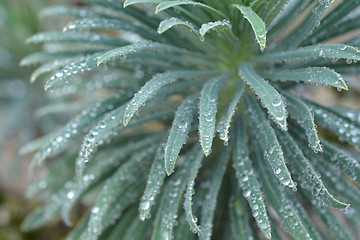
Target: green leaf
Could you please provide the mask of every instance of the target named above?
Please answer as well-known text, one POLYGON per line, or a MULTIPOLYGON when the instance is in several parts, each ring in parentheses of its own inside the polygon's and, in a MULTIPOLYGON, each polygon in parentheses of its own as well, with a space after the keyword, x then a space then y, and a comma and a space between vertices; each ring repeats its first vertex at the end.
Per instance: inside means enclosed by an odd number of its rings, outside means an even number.
POLYGON ((167 183, 164 190, 161 200, 159 208, 157 212, 152 236, 151 240, 167 240, 172 238, 174 228, 178 210, 183 191, 184 191, 192 164, 198 151, 198 147, 195 146, 191 151, 186 154, 183 164, 180 167, 172 176, 167 183))
POLYGON ((77 115, 71 120, 61 129, 58 132, 51 136, 50 140, 44 145, 34 158, 34 162, 40 164, 47 158, 65 149, 71 142, 75 137, 80 135, 84 128, 88 126, 101 116, 110 111, 108 107, 110 105, 116 107, 122 104, 130 98, 130 94, 125 94, 120 97, 117 95, 108 98, 84 110, 81 114, 77 115))
POLYGON ((47 90, 53 88, 54 84, 58 82, 59 81, 65 81, 71 77, 78 74, 83 72, 92 70, 97 67, 97 61, 103 53, 96 53, 85 57, 81 57, 77 59, 67 60, 65 58, 64 62, 58 63, 49 63, 52 65, 48 65, 46 69, 43 69, 35 75, 33 73, 32 78, 37 78, 40 72, 40 74, 44 73, 44 70, 48 71, 53 69, 50 68, 57 68, 63 64, 67 64, 65 67, 57 71, 45 84, 44 89, 47 90))
POLYGON ((89 50, 84 49, 84 50, 75 51, 71 51, 51 52, 39 52, 28 55, 21 60, 20 65, 22 66, 26 66, 34 64, 44 63, 47 62, 55 60, 53 59, 60 60, 67 59, 80 55, 84 54, 93 53, 94 51, 89 49, 89 50))
POLYGON ((203 3, 198 2, 194 1, 186 0, 187 1, 179 0, 175 0, 171 1, 163 1, 159 4, 158 4, 156 8, 155 13, 160 13, 158 12, 163 11, 170 8, 183 5, 199 6, 201 7, 209 10, 216 13, 221 16, 227 18, 223 13, 216 9, 210 6, 203 3))
POLYGON ((97 18, 91 17, 93 18, 83 18, 79 20, 68 23, 63 29, 64 32, 71 30, 88 29, 109 29, 126 31, 131 32, 150 39, 156 39, 159 37, 154 30, 147 29, 132 23, 132 22, 122 19, 121 20, 105 18, 97 18))
POLYGON ((143 50, 164 51, 186 52, 188 51, 169 45, 146 40, 142 41, 118 48, 113 49, 105 53, 98 59, 97 64, 98 65, 102 64, 103 63, 112 59, 119 58, 123 61, 125 60, 127 55, 129 54, 133 54, 143 50))
POLYGON ((280 188, 271 172, 269 172, 269 169, 265 169, 265 166, 262 158, 260 149, 256 149, 257 143, 252 141, 252 144, 255 148, 253 152, 257 165, 257 170, 259 171, 259 175, 262 181, 263 186, 263 190, 266 196, 268 201, 277 213, 281 220, 282 224, 285 228, 295 239, 304 240, 309 240, 309 234, 291 201, 284 194, 284 190, 280 188))
POLYGON ((201 25, 201 29, 200 27, 199 32, 202 38, 203 37, 204 37, 206 33, 210 31, 211 30, 215 30, 215 31, 227 29, 231 29, 232 27, 231 22, 226 19, 222 20, 221 20, 213 22, 209 22, 201 25))
MULTIPOLYGON (((122 236, 126 233, 126 231, 129 227, 129 222, 122 222, 122 220, 118 218, 122 217, 124 212, 132 205, 133 215, 133 220, 138 219, 137 212, 137 208, 131 204, 135 201, 138 201, 138 197, 142 192, 145 186, 145 177, 148 172, 146 169, 141 169, 140 174, 136 173, 133 176, 132 182, 129 182, 123 185, 123 189, 109 207, 105 217, 102 222, 102 229, 108 229, 112 226, 116 220, 123 225, 125 229, 121 232, 122 236)), ((144 168, 148 168, 150 166, 145 164, 144 168)), ((120 238, 114 237, 113 239, 115 240, 120 238)), ((117 228, 113 231, 117 232, 117 228)), ((115 237, 118 234, 114 233, 115 237)))
POLYGON ((149 158, 154 154, 156 148, 150 148, 132 156, 129 160, 116 170, 116 171, 107 181, 103 187, 97 198, 96 202, 91 210, 91 214, 88 226, 88 231, 89 239, 97 239, 99 235, 107 224, 105 224, 104 219, 111 217, 106 214, 109 210, 113 212, 115 210, 110 208, 124 188, 127 182, 131 182, 136 181, 137 177, 141 176, 142 171, 139 171, 139 168, 144 165, 149 158))
POLYGON ((266 118, 262 110, 258 105, 255 100, 250 94, 246 94, 244 98, 247 110, 249 120, 255 136, 259 143, 265 158, 270 165, 275 175, 282 184, 291 188, 296 187, 293 181, 285 163, 285 160, 281 146, 279 143, 273 128, 271 127, 270 123, 266 118))
POLYGON ((143 222, 145 219, 150 217, 150 212, 152 205, 154 205, 156 198, 160 191, 161 186, 163 185, 164 179, 166 175, 163 165, 164 150, 162 144, 160 144, 152 164, 150 172, 148 176, 147 183, 144 193, 141 198, 140 204, 139 206, 140 218, 143 222))
POLYGON ((125 211, 124 213, 114 226, 110 226, 111 229, 106 231, 105 233, 100 236, 100 239, 115 240, 120 239, 124 239, 124 237, 131 224, 135 221, 139 221, 137 217, 137 212, 135 207, 131 207, 131 208, 125 211))
POLYGON ((126 0, 124 3, 124 8, 130 5, 136 4, 147 3, 157 4, 165 1, 163 0, 126 0))
POLYGON ((123 130, 146 122, 151 120, 168 117, 172 112, 168 110, 160 110, 157 108, 151 108, 153 110, 135 119, 129 124, 126 126, 119 126, 124 115, 125 104, 109 113, 100 121, 98 123, 95 127, 91 129, 88 135, 84 137, 84 138, 79 155, 79 157, 76 162, 76 173, 80 181, 86 164, 94 153, 98 145, 100 140, 104 140, 109 134, 116 135, 120 134, 123 130))
POLYGON ((271 240, 271 228, 269 222, 265 205, 261 190, 252 166, 247 147, 247 139, 245 122, 243 118, 239 117, 236 120, 235 130, 234 131, 233 158, 233 167, 235 170, 238 181, 240 186, 243 191, 243 195, 247 200, 252 210, 253 215, 255 218, 259 227, 267 238, 271 240))
POLYGON ((60 204, 53 203, 53 204, 45 206, 40 206, 38 207, 29 214, 21 224, 20 229, 21 227, 21 231, 27 232, 32 231, 37 229, 56 218, 59 212, 60 208, 60 204))
POLYGON ((247 83, 260 99, 263 106, 265 106, 268 110, 270 115, 274 120, 283 130, 287 130, 287 114, 284 101, 282 97, 267 81, 260 77, 248 63, 244 63, 239 66, 239 76, 247 83))
POLYGON ((303 22, 296 27, 294 31, 293 31, 289 34, 287 38, 280 42, 277 49, 292 49, 296 47, 309 35, 310 35, 313 29, 320 24, 320 20, 322 19, 323 14, 330 6, 333 1, 334 0, 326 0, 322 1, 323 0, 319 1, 317 5, 305 19, 303 22))
POLYGON ((46 63, 37 68, 31 75, 30 77, 30 81, 31 83, 35 82, 38 77, 45 73, 54 71, 64 67, 74 62, 74 61, 78 61, 82 58, 75 57, 73 58, 69 58, 58 60, 53 61, 48 63, 46 63))
POLYGON ((358 110, 347 108, 346 108, 342 106, 332 106, 334 107, 329 107, 329 111, 330 110, 338 115, 346 118, 347 120, 351 121, 351 123, 355 124, 360 127, 360 111, 358 110))
POLYGON ((195 111, 197 109, 199 94, 195 94, 186 98, 182 103, 178 109, 175 115, 167 142, 165 146, 165 155, 164 159, 165 167, 167 175, 170 175, 173 171, 175 167, 175 164, 179 154, 182 147, 185 143, 188 135, 195 111))
POLYGON ((289 70, 284 70, 280 69, 263 71, 260 74, 262 77, 267 78, 274 80, 278 80, 286 82, 287 81, 305 81, 303 82, 317 85, 317 84, 336 87, 341 89, 348 90, 348 88, 345 82, 342 78, 341 75, 330 69, 325 67, 308 67, 304 68, 289 70))
POLYGON ((287 109, 291 117, 293 117, 305 130, 306 135, 308 139, 309 145, 315 152, 319 151, 321 152, 322 151, 322 147, 317 133, 317 129, 314 120, 313 114, 312 112, 306 104, 298 98, 293 96, 293 95, 286 92, 286 91, 282 91, 287 100, 287 109))
POLYGON ((201 94, 199 108, 199 128, 200 142, 202 146, 204 152, 206 156, 210 155, 212 143, 215 133, 215 129, 217 106, 217 101, 219 92, 222 85, 230 76, 233 73, 229 72, 217 76, 211 79, 206 83, 204 85, 202 89, 201 94))
MULTIPOLYGON (((302 202, 290 191, 285 191, 284 193, 289 200, 293 203, 293 207, 296 209, 297 213, 303 224, 309 234, 311 239, 316 240, 321 240, 323 239, 312 219, 309 216, 309 215, 302 204, 302 202)), ((279 239, 281 238, 277 238, 275 239, 279 239)))
POLYGON ((317 104, 308 101, 305 102, 314 110, 315 120, 322 126, 329 129, 338 135, 341 139, 346 141, 352 144, 358 149, 360 149, 360 128, 343 118, 338 116, 325 108, 317 104))
POLYGON ((281 52, 277 52, 265 54, 255 58, 255 61, 259 62, 265 62, 280 61, 290 59, 297 59, 299 58, 304 59, 312 57, 316 59, 319 58, 326 58, 339 59, 339 58, 360 61, 360 51, 356 48, 347 45, 341 44, 320 44, 318 45, 314 45, 295 49, 281 52))
POLYGON ((256 37, 258 43, 262 52, 264 51, 266 44, 266 29, 265 24, 261 18, 256 14, 251 7, 249 7, 237 4, 232 5, 240 10, 244 17, 244 18, 248 20, 251 25, 256 37))
POLYGON ((55 16, 70 16, 78 18, 94 18, 101 17, 101 15, 97 12, 92 9, 78 8, 77 8, 73 6, 49 6, 51 7, 47 7, 42 10, 41 9, 40 15, 41 19, 46 17, 51 18, 55 16))
MULTIPOLYGON (((134 222, 129 226, 127 221, 122 221, 125 223, 127 230, 125 235, 123 238, 123 240, 131 240, 144 238, 144 235, 149 232, 149 228, 151 228, 151 222, 149 221, 144 222, 142 221, 138 218, 136 218, 134 222)), ((120 238, 114 238, 114 240, 118 239, 120 238)))
POLYGON ((190 227, 190 229, 193 233, 197 233, 200 236, 202 233, 200 228, 197 224, 197 218, 194 216, 192 208, 193 203, 192 200, 192 196, 194 195, 195 191, 194 192, 195 179, 201 166, 201 162, 203 158, 203 153, 199 146, 198 148, 198 152, 195 158, 192 162, 192 167, 190 171, 190 175, 187 184, 186 192, 184 196, 185 200, 184 201, 184 206, 186 217, 186 219, 190 227))
POLYGON ((94 164, 87 168, 84 174, 82 184, 79 184, 70 191, 67 195, 67 199, 63 202, 62 211, 62 216, 64 221, 67 225, 71 225, 70 213, 74 205, 85 192, 105 176, 106 180, 107 174, 111 173, 114 169, 118 168, 121 163, 129 157, 136 152, 149 147, 153 144, 159 141, 159 136, 155 136, 153 137, 148 137, 142 140, 138 141, 132 141, 127 135, 126 137, 130 143, 126 144, 115 151, 111 152, 108 154, 99 156, 98 159, 94 159, 94 164))
POLYGON ((288 161, 295 171, 302 183, 302 186, 306 186, 306 188, 312 193, 314 197, 320 198, 323 203, 330 207, 335 208, 344 209, 350 205, 341 202, 333 197, 326 188, 323 183, 321 179, 308 159, 306 159, 302 152, 290 135, 287 133, 278 131, 277 134, 283 147, 285 156, 288 161))
POLYGON ((88 223, 90 216, 90 214, 85 214, 78 222, 74 228, 66 238, 66 240, 79 240, 82 234, 86 231, 88 223))
POLYGON ((219 138, 225 142, 228 142, 229 138, 229 132, 230 124, 235 113, 237 105, 244 91, 244 84, 243 82, 239 82, 236 87, 235 93, 229 104, 227 111, 220 117, 220 119, 217 124, 216 129, 217 130, 219 134, 219 138))
POLYGON ((33 35, 26 40, 27 43, 34 43, 39 44, 37 43, 54 42, 74 42, 94 44, 102 45, 107 46, 105 45, 114 46, 121 46, 126 45, 129 43, 119 38, 109 36, 109 35, 86 32, 44 32, 33 35))
POLYGON ((143 104, 152 97, 163 87, 175 81, 180 78, 191 78, 200 76, 205 75, 209 73, 209 71, 167 71, 169 72, 160 73, 155 75, 148 81, 145 84, 134 96, 127 106, 124 114, 123 123, 126 126, 134 115, 143 104))
POLYGON ((217 158, 216 165, 212 174, 210 182, 210 186, 209 191, 202 203, 201 219, 202 233, 200 237, 199 235, 199 240, 210 240, 212 234, 214 217, 217 199, 223 178, 227 165, 230 155, 230 148, 227 147, 221 151, 221 155, 217 158))
POLYGON ((194 27, 190 22, 186 21, 177 18, 171 17, 173 18, 163 20, 159 25, 158 30, 157 30, 159 34, 161 34, 173 27, 176 26, 184 26, 189 28, 190 30, 190 32, 195 32, 195 28, 194 27))
POLYGON ((232 234, 235 239, 252 239, 253 237, 249 222, 249 216, 248 212, 246 208, 246 203, 243 198, 240 194, 236 184, 234 184, 229 204, 229 211, 231 228, 232 234))
MULTIPOLYGON (((311 208, 322 221, 328 229, 334 239, 345 240, 350 240, 354 239, 351 235, 337 219, 335 215, 330 212, 327 208, 321 207, 320 207, 316 204, 315 204, 308 200, 307 202, 310 206, 311 208)), ((307 199, 312 199, 305 193, 302 194, 305 195, 307 199)))
POLYGON ((320 154, 319 155, 320 158, 329 163, 335 166, 344 173, 351 179, 356 182, 360 184, 360 163, 345 151, 328 142, 323 139, 322 140, 324 147, 324 152, 320 154))
MULTIPOLYGON (((324 182, 327 186, 327 188, 331 190, 339 199, 343 199, 343 201, 347 201, 353 207, 359 210, 360 208, 360 201, 359 197, 360 195, 360 191, 358 187, 352 182, 350 182, 346 179, 345 179, 340 171, 338 171, 331 166, 322 161, 320 162, 315 162, 314 164, 316 168, 321 175, 324 180, 324 182)), ((310 152, 306 152, 311 160, 317 157, 314 153, 310 152)))

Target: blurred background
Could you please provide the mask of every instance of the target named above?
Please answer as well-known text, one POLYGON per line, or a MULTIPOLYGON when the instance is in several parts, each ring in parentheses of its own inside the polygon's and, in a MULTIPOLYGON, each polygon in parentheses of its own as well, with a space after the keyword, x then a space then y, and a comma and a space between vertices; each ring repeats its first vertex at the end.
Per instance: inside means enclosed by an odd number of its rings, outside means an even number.
MULTIPOLYGON (((65 0, 0 0, 0 240, 43 239, 64 239, 70 229, 64 226, 60 220, 51 223, 35 232, 23 233, 19 230, 21 223, 25 216, 39 204, 36 199, 26 199, 25 194, 27 184, 32 180, 28 170, 32 155, 19 156, 19 149, 26 143, 49 132, 68 118, 60 115, 44 114, 45 106, 50 103, 60 102, 64 97, 57 98, 53 96, 49 98, 43 89, 44 81, 40 80, 30 85, 29 77, 35 67, 20 67, 19 62, 25 55, 41 50, 39 46, 25 44, 25 39, 37 32, 49 29, 60 29, 64 22, 49 23, 38 17, 41 9, 45 6, 53 3, 62 4, 70 3, 78 5, 77 1, 65 0)), ((360 110, 360 100, 359 96, 360 86, 359 76, 342 76, 349 84, 351 90, 346 93, 323 87, 312 88, 303 90, 304 94, 318 102, 328 105, 337 104, 360 110)), ((32 176, 36 176, 41 169, 37 168, 32 176)))
POLYGON ((40 11, 44 6, 52 3, 52 1, 46 0, 0 0, 0 137, 0 240, 43 239, 63 239, 69 229, 63 226, 59 220, 35 232, 21 233, 19 229, 23 218, 38 204, 36 200, 25 199, 26 186, 30 180, 28 171, 31 155, 19 156, 19 148, 31 140, 42 135, 55 126, 56 119, 44 117, 35 117, 36 111, 47 103, 43 89, 43 82, 37 82, 30 84, 29 77, 34 69, 33 67, 21 67, 18 62, 25 56, 39 50, 39 46, 25 44, 25 39, 37 32, 46 30, 38 16, 40 11))

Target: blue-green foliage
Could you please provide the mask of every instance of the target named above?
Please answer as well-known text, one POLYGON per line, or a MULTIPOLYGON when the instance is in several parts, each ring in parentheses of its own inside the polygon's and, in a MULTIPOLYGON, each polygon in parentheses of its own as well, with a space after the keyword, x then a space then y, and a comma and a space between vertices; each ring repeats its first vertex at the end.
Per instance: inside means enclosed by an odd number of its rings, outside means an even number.
POLYGON ((72 224, 71 210, 83 201, 88 206, 68 239, 150 239, 154 240, 185 239, 253 239, 262 234, 265 238, 277 237, 282 228, 296 239, 328 239, 329 233, 336 239, 356 239, 352 232, 331 214, 335 211, 346 218, 348 226, 356 228, 360 222, 359 177, 360 120, 358 111, 337 107, 325 107, 302 97, 303 93, 319 84, 348 91, 346 80, 351 71, 359 72, 359 35, 349 39, 337 37, 357 29, 358 13, 352 11, 360 6, 360 1, 352 0, 342 1, 333 8, 331 0, 308 1, 298 0, 239 0, 166 1, 156 0, 83 0, 81 7, 58 6, 45 9, 42 15, 48 22, 50 17, 69 21, 63 31, 40 33, 27 40, 33 43, 46 43, 46 51, 24 58, 23 64, 38 63, 42 64, 32 77, 39 78, 47 72, 45 89, 72 101, 73 106, 87 106, 58 131, 25 146, 24 151, 36 151, 34 162, 48 162, 46 171, 29 189, 29 194, 38 194, 46 203, 24 221, 22 229, 29 230, 38 227, 61 214, 68 225, 72 224), (342 39, 335 43, 324 43, 331 39, 342 39), (295 21, 300 21, 297 27, 289 31, 295 21))

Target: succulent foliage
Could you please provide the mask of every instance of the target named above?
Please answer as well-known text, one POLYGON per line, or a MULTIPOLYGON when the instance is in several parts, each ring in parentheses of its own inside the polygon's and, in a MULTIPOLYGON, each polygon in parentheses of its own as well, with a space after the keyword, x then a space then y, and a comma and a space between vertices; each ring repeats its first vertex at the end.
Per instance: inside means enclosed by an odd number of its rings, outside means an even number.
POLYGON ((354 231, 360 222, 360 159, 358 151, 360 147, 360 112, 342 107, 325 107, 303 97, 302 92, 319 85, 349 90, 343 78, 360 70, 359 34, 332 40, 358 29, 360 1, 302 0, 171 0, 82 0, 81 6, 52 6, 43 10, 42 17, 69 20, 63 31, 41 32, 27 39, 28 43, 45 43, 45 51, 32 54, 22 60, 22 65, 40 64, 31 79, 46 78, 45 89, 68 100, 68 108, 76 106, 83 110, 76 114, 60 129, 30 143, 23 148, 23 152, 36 151, 33 162, 46 165, 46 171, 29 187, 28 196, 39 196, 46 203, 31 214, 23 223, 23 230, 34 229, 61 215, 66 224, 72 225, 76 217, 72 212, 81 202, 89 207, 81 215, 68 239, 202 239, 256 239, 260 238, 288 239, 290 235, 295 239, 356 239, 354 231))

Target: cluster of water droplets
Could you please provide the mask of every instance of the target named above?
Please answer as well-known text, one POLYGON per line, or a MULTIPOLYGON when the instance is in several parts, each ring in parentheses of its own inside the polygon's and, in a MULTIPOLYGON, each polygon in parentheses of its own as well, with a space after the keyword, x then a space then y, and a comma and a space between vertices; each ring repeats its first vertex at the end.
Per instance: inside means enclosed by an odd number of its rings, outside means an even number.
POLYGON ((46 82, 45 86, 45 90, 46 90, 53 86, 54 83, 58 81, 65 81, 72 76, 79 74, 77 73, 82 73, 86 71, 89 71, 97 67, 97 61, 102 53, 97 53, 95 54, 80 58, 79 60, 70 63, 70 64, 59 70, 46 82))
POLYGON ((231 30, 232 28, 231 22, 225 19, 223 20, 216 21, 214 22, 210 22, 203 24, 199 30, 200 36, 203 37, 208 31, 212 30, 218 32, 223 31, 228 29, 231 30))
POLYGON ((320 123, 322 125, 330 129, 339 135, 340 139, 343 140, 350 142, 352 144, 358 149, 360 148, 360 128, 356 126, 348 121, 326 110, 319 107, 317 107, 314 112, 315 113, 315 117, 320 123))
POLYGON ((139 207, 140 217, 140 218, 143 222, 146 218, 150 218, 150 211, 151 207, 155 202, 156 196, 159 194, 160 188, 163 183, 164 179, 166 175, 163 161, 164 153, 162 149, 163 145, 161 143, 160 148, 159 148, 154 161, 153 162, 148 179, 147 180, 147 185, 144 193, 141 199, 139 207))
POLYGON ((159 24, 158 31, 158 33, 161 34, 173 27, 176 26, 184 26, 188 27, 191 32, 194 32, 195 30, 195 29, 192 23, 174 17, 170 17, 172 18, 164 20, 159 24))
POLYGON ((295 235, 297 235, 293 233, 298 233, 302 235, 303 236, 307 236, 309 240, 311 238, 310 237, 299 218, 298 214, 292 203, 288 199, 284 198, 281 199, 281 204, 278 212, 281 217, 282 222, 285 228, 285 230, 295 235))

